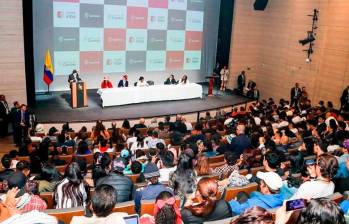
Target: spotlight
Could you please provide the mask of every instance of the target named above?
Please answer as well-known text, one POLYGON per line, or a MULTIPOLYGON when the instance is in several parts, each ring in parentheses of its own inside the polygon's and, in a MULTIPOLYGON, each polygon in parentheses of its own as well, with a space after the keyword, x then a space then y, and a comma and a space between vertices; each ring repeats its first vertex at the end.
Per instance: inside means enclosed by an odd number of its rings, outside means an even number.
POLYGON ((314 35, 312 34, 308 34, 310 35, 306 38, 302 40, 299 40, 299 43, 303 45, 305 45, 314 41, 315 39, 314 35))

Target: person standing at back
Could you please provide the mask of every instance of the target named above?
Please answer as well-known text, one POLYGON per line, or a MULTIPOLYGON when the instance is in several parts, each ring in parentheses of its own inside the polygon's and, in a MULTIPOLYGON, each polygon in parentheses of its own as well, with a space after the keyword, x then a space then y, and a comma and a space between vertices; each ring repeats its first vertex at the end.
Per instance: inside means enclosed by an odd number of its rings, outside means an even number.
POLYGON ((291 90, 291 99, 290 103, 291 102, 290 106, 292 107, 293 106, 298 107, 299 102, 301 95, 301 90, 298 83, 295 83, 295 85, 291 90))
POLYGON ((243 90, 245 86, 246 82, 246 78, 245 71, 243 71, 238 75, 237 84, 238 93, 242 95, 243 94, 243 90))

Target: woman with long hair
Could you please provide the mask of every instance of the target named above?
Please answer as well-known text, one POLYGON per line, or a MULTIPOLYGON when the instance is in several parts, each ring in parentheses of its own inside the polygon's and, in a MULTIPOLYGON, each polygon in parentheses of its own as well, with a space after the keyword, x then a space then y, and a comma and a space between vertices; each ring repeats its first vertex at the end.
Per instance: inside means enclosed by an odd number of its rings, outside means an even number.
POLYGON ((88 196, 89 192, 88 185, 83 181, 83 177, 79 166, 77 162, 73 162, 66 167, 64 176, 63 180, 58 183, 55 190, 54 195, 54 200, 56 204, 55 209, 65 208, 69 208, 81 206, 86 206, 86 201, 88 200, 88 196))
POLYGON ((227 218, 232 217, 232 212, 230 207, 228 203, 222 199, 217 198, 218 189, 218 185, 215 179, 213 178, 204 177, 198 182, 196 192, 189 197, 188 198, 181 212, 182 218, 184 224, 191 223, 202 223, 208 221, 213 221, 227 218))
POLYGON ((208 157, 204 156, 200 156, 197 160, 197 163, 195 167, 195 171, 197 176, 203 176, 210 175, 212 172, 212 170, 209 165, 208 157))
POLYGON ((104 138, 102 139, 108 140, 110 139, 110 135, 101 121, 97 121, 92 133, 91 137, 93 140, 95 144, 99 144, 98 139, 100 138, 104 138))
POLYGON ((181 206, 183 205, 186 198, 188 196, 194 192, 195 190, 196 180, 197 178, 193 168, 193 159, 188 155, 184 153, 180 155, 177 167, 177 170, 169 174, 169 185, 174 191, 175 195, 179 196, 181 200, 181 206))

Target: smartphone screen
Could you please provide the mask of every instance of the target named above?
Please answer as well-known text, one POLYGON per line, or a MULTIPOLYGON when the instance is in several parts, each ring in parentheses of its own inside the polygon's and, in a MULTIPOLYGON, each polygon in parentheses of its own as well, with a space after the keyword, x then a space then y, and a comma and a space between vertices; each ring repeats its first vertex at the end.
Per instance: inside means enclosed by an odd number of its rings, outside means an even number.
POLYGON ((286 201, 286 211, 290 211, 302 209, 307 206, 306 205, 306 204, 304 199, 294 199, 296 200, 292 200, 286 201))

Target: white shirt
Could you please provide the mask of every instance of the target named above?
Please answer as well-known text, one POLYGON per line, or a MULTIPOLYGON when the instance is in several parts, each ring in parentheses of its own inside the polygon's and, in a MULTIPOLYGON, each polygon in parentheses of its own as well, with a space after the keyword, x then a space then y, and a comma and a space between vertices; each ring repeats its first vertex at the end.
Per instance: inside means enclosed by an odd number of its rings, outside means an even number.
POLYGON ((129 215, 126 213, 120 212, 116 212, 111 214, 106 217, 98 217, 94 215, 92 217, 78 216, 74 216, 71 221, 70 224, 124 224, 126 223, 123 218, 123 217, 129 215))
POLYGON ((131 137, 129 138, 128 138, 126 142, 128 148, 130 146, 132 142, 132 145, 134 142, 137 142, 137 137, 131 137))
POLYGON ((185 123, 187 130, 187 131, 191 131, 193 128, 191 123, 189 122, 185 122, 185 123))
POLYGON ((138 81, 137 83, 137 87, 145 87, 149 86, 147 82, 145 81, 142 82, 138 81))
POLYGON ((55 217, 48 215, 45 213, 35 210, 21 214, 18 214, 14 215, 2 222, 0 223, 3 224, 31 224, 35 223, 50 224, 57 224, 57 221, 55 217))
POLYGON ((223 69, 225 68, 221 69, 220 73, 221 75, 221 80, 223 81, 227 81, 228 80, 229 70, 227 69, 223 69))
POLYGON ((168 168, 163 168, 159 169, 160 176, 159 181, 160 182, 165 182, 169 181, 169 174, 172 172, 176 171, 177 167, 175 165, 174 167, 168 168))
POLYGON ((314 180, 312 181, 307 181, 302 184, 297 191, 292 197, 291 199, 297 199, 301 198, 306 199, 312 199, 316 198, 327 197, 333 194, 335 186, 333 182, 327 182, 319 180, 314 180))

